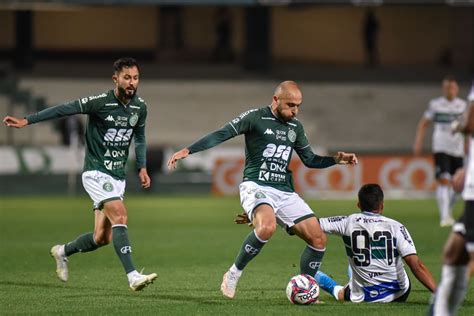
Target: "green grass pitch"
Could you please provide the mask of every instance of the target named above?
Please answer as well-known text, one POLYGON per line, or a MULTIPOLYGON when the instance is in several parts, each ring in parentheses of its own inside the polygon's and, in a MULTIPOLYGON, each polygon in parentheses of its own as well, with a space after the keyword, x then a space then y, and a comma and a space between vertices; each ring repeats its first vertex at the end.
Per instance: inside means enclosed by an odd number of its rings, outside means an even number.
MULTIPOLYGON (((56 279, 54 263, 48 252, 52 245, 69 241, 84 232, 91 231, 93 226, 91 203, 87 197, 58 197, 0 198, 0 314, 51 314, 196 315, 218 314, 299 315, 311 313, 329 315, 425 315, 430 295, 411 274, 412 292, 406 304, 356 304, 336 302, 327 294, 321 294, 322 305, 304 306, 292 306, 285 296, 285 288, 290 277, 298 273, 299 257, 304 245, 298 238, 288 236, 280 229, 262 252, 247 268, 241 279, 235 300, 224 299, 219 290, 222 276, 234 259, 243 239, 250 229, 246 226, 233 224, 234 215, 240 212, 238 198, 198 197, 167 197, 146 195, 126 197, 129 214, 129 233, 133 249, 134 262, 138 268, 145 267, 145 273, 158 272, 158 280, 142 292, 136 293, 130 290, 118 259, 110 245, 92 253, 74 255, 70 259, 70 280, 65 284, 56 279)), ((413 237, 419 254, 439 281, 441 250, 450 230, 439 228, 435 200, 405 201, 389 201, 385 203, 386 215, 399 220, 407 226, 413 237)), ((338 237, 329 237, 322 270, 332 275, 340 282, 346 282, 347 261, 342 242, 338 237)), ((318 216, 346 214, 356 211, 355 201, 308 200, 318 216)), ((474 287, 471 282, 468 295, 459 315, 474 315, 474 287)), ((462 206, 459 202, 455 213, 460 214, 462 206)))

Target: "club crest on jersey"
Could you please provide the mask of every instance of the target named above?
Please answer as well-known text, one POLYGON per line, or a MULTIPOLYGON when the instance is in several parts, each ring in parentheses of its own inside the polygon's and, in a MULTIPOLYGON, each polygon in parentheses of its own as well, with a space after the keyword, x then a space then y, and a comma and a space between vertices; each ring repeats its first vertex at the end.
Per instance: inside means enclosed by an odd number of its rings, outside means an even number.
POLYGON ((129 120, 129 124, 133 127, 137 124, 138 120, 138 116, 135 112, 130 118, 129 120))
POLYGON ((113 190, 113 186, 110 182, 106 182, 105 184, 104 182, 103 189, 107 192, 112 192, 113 190))
POLYGON ((291 142, 295 142, 296 138, 296 133, 293 129, 289 129, 288 132, 288 138, 291 142))

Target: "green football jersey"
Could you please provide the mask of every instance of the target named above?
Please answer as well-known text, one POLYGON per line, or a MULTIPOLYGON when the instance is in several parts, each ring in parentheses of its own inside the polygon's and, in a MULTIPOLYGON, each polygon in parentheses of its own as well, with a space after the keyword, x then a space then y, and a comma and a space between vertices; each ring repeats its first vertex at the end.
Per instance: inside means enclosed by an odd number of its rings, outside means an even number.
POLYGON ((219 130, 210 134, 188 147, 191 154, 214 146, 228 139, 241 134, 245 134, 245 164, 243 181, 253 181, 261 185, 270 186, 283 191, 294 192, 292 173, 288 168, 294 149, 305 165, 312 168, 324 168, 335 164, 334 158, 315 155, 312 151, 301 122, 295 118, 285 122, 273 114, 270 106, 262 108, 250 110, 241 114, 219 130))
POLYGON ((127 105, 123 105, 115 95, 114 89, 99 95, 86 97, 75 101, 49 108, 35 114, 26 117, 30 125, 42 121, 75 114, 88 114, 88 120, 85 137, 86 149, 84 171, 97 170, 108 174, 117 179, 124 179, 126 163, 128 158, 130 145, 133 137, 135 138, 135 146, 138 168, 146 168, 145 124, 147 115, 146 101, 135 95, 127 105))

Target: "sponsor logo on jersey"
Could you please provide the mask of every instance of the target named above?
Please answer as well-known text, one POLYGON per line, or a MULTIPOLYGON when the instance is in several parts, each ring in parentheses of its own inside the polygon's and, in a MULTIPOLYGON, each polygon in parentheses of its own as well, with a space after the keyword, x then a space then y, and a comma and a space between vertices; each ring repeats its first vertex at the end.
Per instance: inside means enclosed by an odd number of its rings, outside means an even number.
POLYGON ((138 120, 138 116, 135 112, 129 119, 129 124, 133 127, 137 124, 138 120))
POLYGON ((276 138, 277 140, 286 141, 287 137, 286 136, 286 131, 276 130, 276 138))
POLYGON ((268 127, 264 133, 264 135, 274 135, 274 132, 269 128, 268 127))
POLYGON ((261 199, 266 198, 266 195, 262 192, 256 192, 255 194, 255 198, 257 199, 261 199))
POLYGON ((103 189, 107 192, 112 192, 113 190, 113 185, 109 182, 105 182, 103 185, 103 189))
POLYGON ((361 222, 361 221, 365 224, 370 223, 374 223, 385 222, 385 220, 384 219, 368 218, 362 217, 358 217, 354 220, 357 222, 361 222))
POLYGON ((328 222, 332 223, 339 222, 345 219, 348 216, 335 216, 327 218, 328 222))
POLYGON ((233 122, 231 123, 236 124, 246 116, 250 113, 257 111, 259 110, 257 109, 253 109, 246 111, 241 114, 236 118, 231 121, 233 122))
POLYGON ((275 118, 271 117, 261 117, 262 120, 273 120, 274 122, 275 118))
POLYGON ((406 226, 400 226, 400 230, 406 241, 411 245, 413 245, 413 241, 410 239, 405 227, 406 226))
POLYGON ((106 103, 105 106, 107 107, 118 106, 118 103, 106 103))
POLYGON ((244 248, 247 253, 251 255, 257 255, 259 251, 259 249, 257 249, 252 246, 248 244, 246 244, 244 248))
POLYGON ((123 246, 120 250, 121 253, 124 254, 131 253, 132 251, 132 250, 131 246, 123 246))
POLYGON ((112 115, 109 115, 103 120, 108 121, 115 122, 115 120, 112 115))
POLYGON ((296 138, 296 133, 293 129, 289 129, 288 134, 288 138, 291 142, 295 142, 296 138))
POLYGON ((114 150, 110 151, 108 148, 106 152, 104 155, 104 157, 112 157, 116 158, 121 157, 125 157, 126 155, 126 151, 124 150, 114 150))
POLYGON ((259 174, 259 180, 266 181, 270 180, 269 179, 270 172, 261 170, 259 174))
POLYGON ((260 168, 260 169, 267 170, 268 168, 266 162, 263 162, 260 168))
POLYGON ((105 93, 102 94, 94 96, 90 96, 87 98, 83 98, 81 99, 81 103, 84 104, 88 102, 89 101, 100 98, 106 97, 108 95, 105 93))
POLYGON ((108 160, 104 160, 104 165, 107 170, 113 170, 113 161, 108 160))

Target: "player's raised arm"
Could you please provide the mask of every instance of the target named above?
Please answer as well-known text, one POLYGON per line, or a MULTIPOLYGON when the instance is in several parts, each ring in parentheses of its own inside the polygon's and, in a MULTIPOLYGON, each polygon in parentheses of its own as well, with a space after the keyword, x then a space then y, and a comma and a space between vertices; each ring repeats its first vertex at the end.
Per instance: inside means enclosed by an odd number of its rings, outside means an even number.
POLYGON ((253 118, 251 113, 258 111, 256 110, 250 110, 241 114, 236 118, 229 122, 221 128, 208 134, 189 146, 173 154, 168 161, 168 169, 173 171, 176 167, 176 162, 187 157, 188 155, 209 149, 216 146, 229 139, 246 132, 251 128, 253 118))

